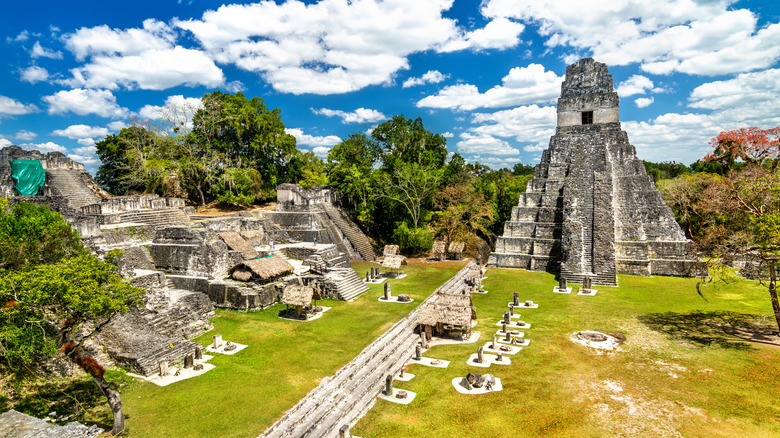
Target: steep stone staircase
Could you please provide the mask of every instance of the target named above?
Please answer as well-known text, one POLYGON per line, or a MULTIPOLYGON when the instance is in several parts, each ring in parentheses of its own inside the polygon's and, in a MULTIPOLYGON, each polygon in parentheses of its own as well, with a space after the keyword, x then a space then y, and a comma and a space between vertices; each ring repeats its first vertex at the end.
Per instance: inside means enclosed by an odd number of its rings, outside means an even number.
POLYGON ((99 202, 100 198, 91 191, 86 185, 81 178, 82 170, 52 169, 46 171, 48 179, 48 184, 54 195, 62 196, 68 199, 70 207, 77 210, 84 206, 99 202))
POLYGON ((363 281, 357 273, 351 268, 334 269, 330 268, 326 274, 326 277, 334 281, 336 285, 339 298, 346 301, 352 301, 360 294, 368 290, 368 286, 363 281))
POLYGON ((352 246, 356 248, 361 257, 365 260, 371 261, 376 259, 377 255, 376 251, 371 243, 365 235, 346 215, 341 209, 333 207, 326 207, 324 210, 328 217, 339 229, 349 241, 352 246))

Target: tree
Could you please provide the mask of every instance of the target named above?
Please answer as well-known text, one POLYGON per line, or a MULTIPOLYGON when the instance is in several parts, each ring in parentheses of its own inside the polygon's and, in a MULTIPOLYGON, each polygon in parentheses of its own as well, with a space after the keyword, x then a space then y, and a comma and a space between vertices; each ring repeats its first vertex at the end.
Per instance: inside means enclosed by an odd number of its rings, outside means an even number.
POLYGON ((676 219, 686 233, 689 238, 699 241, 704 235, 708 223, 712 220, 709 210, 705 207, 703 202, 706 190, 711 185, 720 181, 721 177, 715 174, 707 173, 698 173, 694 174, 685 174, 672 179, 665 179, 658 181, 657 186, 668 206, 674 211, 676 219))
POLYGON ((714 147, 714 151, 704 156, 704 161, 732 163, 736 160, 741 160, 750 165, 766 165, 771 166, 773 172, 777 167, 780 156, 780 127, 765 129, 753 127, 721 132, 718 136, 710 140, 710 144, 714 147))
POLYGON ((730 256, 740 256, 751 255, 759 258, 769 271, 768 291, 778 327, 780 331, 780 306, 777 294, 777 270, 780 259, 780 173, 773 172, 757 165, 752 165, 745 170, 720 179, 709 186, 702 196, 703 209, 714 219, 707 228, 704 241, 713 248, 718 260, 725 261, 730 256))
POLYGON ((691 173, 691 169, 684 164, 673 161, 669 161, 656 163, 647 161, 643 161, 647 174, 653 177, 654 182, 667 179, 674 178, 683 174, 691 173))
POLYGON ((106 263, 88 253, 78 235, 59 214, 45 207, 23 202, 9 208, 4 199, 0 199, 0 311, 0 362, 21 373, 30 362, 42 360, 56 353, 59 347, 64 347, 63 352, 91 376, 106 396, 114 415, 114 435, 125 429, 120 395, 103 379, 103 369, 94 359, 84 356, 79 349, 81 344, 108 323, 113 316, 141 303, 140 298, 145 292, 124 282, 113 262, 118 255, 110 252, 106 263))
POLYGON ((436 194, 436 207, 440 210, 434 213, 434 229, 445 237, 446 241, 473 241, 479 232, 485 236, 488 232, 488 228, 493 222, 495 213, 493 208, 481 193, 476 192, 472 184, 466 183, 462 184, 447 186, 436 194))
POLYGON ((29 361, 38 361, 55 354, 59 347, 72 360, 90 375, 106 396, 114 416, 112 434, 116 435, 124 431, 124 418, 120 396, 106 381, 103 376, 104 370, 94 359, 81 354, 79 347, 84 341, 93 335, 115 315, 141 303, 140 296, 145 292, 124 282, 116 267, 91 255, 80 255, 53 264, 36 266, 32 269, 21 271, 12 270, 4 272, 0 281, 0 302, 5 303, 0 310, 0 358, 13 369, 18 369, 29 361), (86 323, 94 325, 85 332, 79 331, 86 323))
POLYGON ((374 200, 375 191, 374 166, 379 161, 381 154, 381 149, 375 141, 362 133, 353 133, 346 139, 329 150, 326 167, 328 182, 338 189, 344 202, 354 211, 357 219, 364 224, 369 224, 373 223, 372 214, 375 205, 374 200))
POLYGON ((437 168, 433 164, 425 165, 415 162, 408 163, 399 160, 393 167, 392 173, 382 172, 380 179, 381 196, 401 204, 407 212, 415 229, 418 227, 426 204, 433 193, 438 187, 443 175, 443 169, 437 168))
POLYGON ((79 235, 59 213, 51 211, 47 206, 23 202, 9 207, 6 199, 0 197, 0 269, 24 270, 31 266, 52 263, 64 258, 86 254, 86 250, 83 245, 79 235))
POLYGON ((307 152, 302 154, 299 154, 295 160, 300 162, 297 166, 300 170, 300 179, 298 184, 307 189, 313 186, 322 185, 328 185, 328 180, 325 163, 312 152, 307 152))

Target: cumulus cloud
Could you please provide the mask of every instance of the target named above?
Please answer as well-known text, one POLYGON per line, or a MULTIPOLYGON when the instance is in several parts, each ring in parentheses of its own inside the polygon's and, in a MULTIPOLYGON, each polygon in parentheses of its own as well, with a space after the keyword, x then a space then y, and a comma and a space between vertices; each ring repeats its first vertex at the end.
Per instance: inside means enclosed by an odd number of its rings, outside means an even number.
POLYGON ((9 140, 5 138, 0 137, 0 148, 5 148, 5 147, 13 145, 13 143, 9 140))
POLYGON ((619 95, 621 97, 627 97, 638 94, 645 94, 647 90, 653 89, 654 85, 650 79, 645 76, 639 75, 634 75, 617 86, 615 90, 619 95))
POLYGON ((644 108, 649 106, 654 102, 654 98, 652 97, 648 98, 642 97, 643 98, 638 98, 634 101, 637 107, 640 108, 644 108))
POLYGON ((14 136, 14 138, 18 140, 29 141, 34 140, 38 135, 39 134, 26 130, 19 130, 14 136))
POLYGON ((293 0, 279 4, 269 1, 244 5, 224 5, 213 11, 206 11, 199 20, 177 20, 174 25, 190 32, 218 62, 233 64, 245 70, 259 73, 278 91, 300 94, 304 93, 323 94, 343 93, 391 81, 393 73, 408 68, 407 56, 413 53, 429 50, 461 37, 456 21, 442 16, 442 12, 452 7, 452 0, 437 0, 422 2, 411 0, 346 2, 339 0, 324 0, 311 4, 293 0))
POLYGON ((48 79, 49 75, 48 71, 44 68, 37 66, 31 66, 23 70, 22 70, 20 75, 22 80, 29 83, 34 84, 38 82, 44 81, 48 79))
POLYGON ((137 112, 142 118, 150 120, 157 120, 162 118, 167 114, 179 121, 189 124, 197 110, 202 108, 202 102, 200 98, 186 98, 182 95, 172 95, 167 98, 162 106, 152 105, 146 105, 137 112))
POLYGON ((537 64, 530 64, 529 66, 512 68, 507 76, 502 79, 502 85, 497 85, 481 94, 475 85, 467 84, 461 84, 444 87, 438 94, 426 97, 416 103, 418 107, 441 108, 447 108, 463 110, 472 110, 478 108, 494 108, 550 102, 557 98, 560 93, 560 87, 564 77, 559 77, 553 72, 545 70, 544 66, 537 64))
POLYGON ((441 137, 450 138, 454 138, 454 134, 451 132, 445 132, 441 134, 443 136, 441 137))
POLYGON ((346 124, 351 123, 375 123, 387 119, 387 116, 379 111, 372 109, 367 109, 361 107, 352 112, 347 112, 339 110, 334 110, 325 108, 315 109, 311 109, 314 114, 327 116, 328 117, 338 117, 342 119, 342 123, 346 124))
POLYGON ((545 141, 554 134, 557 121, 556 107, 550 106, 540 107, 536 105, 530 105, 489 113, 477 113, 473 115, 472 123, 476 125, 469 130, 477 135, 492 136, 507 138, 512 138, 520 142, 540 142, 545 141))
POLYGON ((314 148, 313 147, 312 151, 317 157, 324 160, 327 159, 328 154, 330 150, 330 148, 321 146, 318 146, 314 148))
POLYGON ((164 90, 178 85, 215 87, 224 83, 224 76, 222 71, 207 54, 199 50, 190 49, 175 45, 176 37, 175 29, 160 21, 152 19, 148 19, 143 22, 143 28, 134 28, 123 30, 116 30, 104 25, 88 28, 82 28, 73 33, 64 36, 65 46, 80 60, 91 59, 86 65, 71 70, 73 77, 66 84, 77 87, 117 89, 121 87, 157 90, 164 90))
POLYGON ((402 87, 407 88, 414 86, 423 85, 427 83, 437 83, 441 82, 449 76, 443 74, 437 70, 430 70, 424 74, 420 77, 413 77, 409 78, 403 82, 402 87))
POLYGON ((318 147, 324 147, 333 146, 341 142, 341 138, 335 135, 323 136, 315 136, 304 134, 303 130, 298 128, 286 128, 285 132, 295 137, 298 146, 304 145, 305 146, 315 146, 315 150, 318 147))
POLYGON ((80 89, 74 89, 72 90, 62 90, 52 95, 43 97, 44 101, 49 104, 48 110, 49 114, 64 114, 70 112, 81 115, 95 114, 102 117, 107 117, 116 118, 125 116, 128 112, 126 108, 120 107, 116 102, 115 96, 108 90, 80 89))
POLYGON ((71 139, 83 139, 97 137, 105 137, 110 131, 104 127, 95 127, 82 124, 78 124, 76 125, 71 125, 64 129, 59 129, 52 132, 52 135, 56 136, 65 137, 71 139))
POLYGON ((780 98, 780 69, 771 69, 759 72, 741 74, 731 80, 718 81, 702 84, 693 90, 689 98, 689 105, 695 108, 718 109, 726 109, 765 101, 769 99, 776 101, 780 98))
POLYGON ((62 52, 50 49, 43 47, 40 43, 36 41, 30 54, 32 58, 40 58, 42 57, 54 59, 62 59, 63 57, 62 52))
POLYGON ((23 30, 18 34, 14 37, 6 37, 6 41, 10 43, 11 42, 23 42, 28 40, 30 35, 29 31, 25 30, 23 30))
POLYGON ((37 150, 43 152, 65 152, 66 148, 58 144, 51 142, 46 142, 44 143, 27 143, 18 145, 25 150, 37 150))
POLYGON ((517 46, 520 41, 519 35, 522 33, 525 27, 524 25, 504 18, 496 18, 488 23, 485 27, 465 33, 461 38, 450 41, 442 46, 439 50, 441 52, 450 52, 469 49, 479 50, 494 49, 506 49, 517 46))
POLYGON ((116 121, 108 123, 107 126, 108 129, 113 132, 117 132, 126 127, 127 127, 127 124, 123 121, 116 121))
POLYGON ((780 57, 780 22, 758 29, 756 15, 745 9, 729 10, 732 1, 700 2, 696 1, 662 0, 650 2, 642 0, 618 0, 607 2, 583 2, 575 0, 540 0, 532 2, 518 2, 514 0, 489 0, 482 4, 482 15, 494 18, 509 18, 535 23, 549 47, 570 47, 578 51, 590 51, 594 58, 611 65, 625 65, 631 63, 642 63, 644 70, 654 74, 666 74, 676 71, 690 74, 715 75, 750 71, 771 67, 780 57))
POLYGON ((470 133, 462 133, 460 136, 461 140, 457 142, 456 146, 459 153, 471 155, 475 154, 492 155, 515 155, 519 154, 519 150, 511 146, 506 141, 487 135, 474 135, 470 133))
POLYGON ((4 115, 22 115, 27 114, 38 111, 38 107, 32 104, 24 104, 17 100, 4 96, 0 95, 0 118, 4 115))

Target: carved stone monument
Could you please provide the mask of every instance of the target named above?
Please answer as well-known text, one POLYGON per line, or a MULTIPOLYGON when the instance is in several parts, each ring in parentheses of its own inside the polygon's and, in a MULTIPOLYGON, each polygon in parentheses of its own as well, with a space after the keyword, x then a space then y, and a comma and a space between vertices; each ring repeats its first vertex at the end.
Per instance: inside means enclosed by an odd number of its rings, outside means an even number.
POLYGON ((644 168, 619 121, 619 99, 606 65, 588 57, 568 66, 557 108, 558 117, 557 130, 519 201, 496 244, 495 252, 490 254, 488 266, 521 268, 559 273, 560 277, 579 284, 585 276, 591 276, 594 284, 617 285, 617 274, 692 276, 693 261, 686 254, 690 244, 644 168))

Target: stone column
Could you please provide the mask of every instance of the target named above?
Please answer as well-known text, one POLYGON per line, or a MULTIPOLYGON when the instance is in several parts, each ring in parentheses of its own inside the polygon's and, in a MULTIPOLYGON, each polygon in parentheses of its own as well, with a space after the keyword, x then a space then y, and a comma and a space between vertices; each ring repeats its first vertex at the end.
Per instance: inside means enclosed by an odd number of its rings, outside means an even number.
POLYGON ((583 280, 583 289, 588 290, 592 289, 592 278, 589 276, 585 276, 583 280))
POLYGON ((168 362, 166 361, 161 361, 159 362, 160 376, 164 376, 168 375, 168 362))
POLYGON ((497 355, 496 361, 502 361, 502 353, 498 352, 497 355))
POLYGON ((510 315, 509 311, 505 311, 503 318, 503 323, 506 325, 511 323, 510 320, 510 315))
POLYGON ((364 281, 368 282, 371 282, 372 280, 369 270, 368 272, 367 270, 366 275, 366 280, 364 281))
POLYGON ((424 347, 426 346, 426 336, 424 332, 422 330, 420 334, 421 342, 421 346, 424 347))
POLYGON ((222 344, 222 335, 220 334, 213 336, 213 343, 212 345, 214 349, 218 349, 222 344))
POLYGON ((502 328, 505 333, 508 333, 507 325, 505 321, 503 324, 502 322, 502 328))
POLYGON ((481 364, 482 362, 483 364, 483 347, 480 346, 477 351, 477 362, 481 364))
POLYGON ((505 331, 505 341, 509 341, 511 340, 510 333, 507 331, 505 331))
POLYGON ((491 344, 491 349, 497 349, 497 336, 495 333, 493 336, 492 346, 491 344))
POLYGON ((559 282, 559 289, 562 290, 566 290, 567 288, 567 281, 565 277, 561 276, 560 275, 559 282))
POLYGON ((184 368, 189 368, 193 367, 194 363, 194 356, 190 354, 191 355, 186 355, 184 359, 184 368))
POLYGON ((393 377, 392 375, 388 375, 386 376, 385 389, 385 395, 390 396, 392 395, 393 390, 392 385, 393 377))
POLYGON ((421 346, 417 345, 415 348, 415 358, 416 360, 420 360, 421 358, 421 346))
POLYGON ((513 302, 509 307, 510 317, 514 315, 514 309, 515 305, 513 302))
POLYGON ((386 299, 388 299, 392 296, 391 291, 390 282, 388 281, 387 280, 384 284, 384 291, 386 299))
POLYGON ((518 306, 519 304, 519 292, 514 292, 513 297, 513 302, 514 306, 518 306))
POLYGON ((198 346, 195 347, 194 358, 198 360, 202 359, 202 349, 199 344, 198 346))

